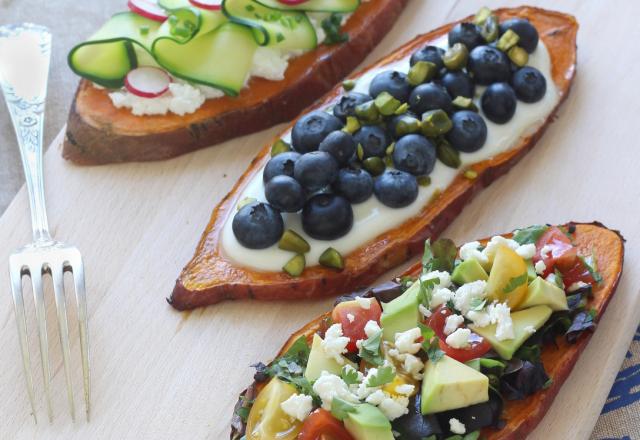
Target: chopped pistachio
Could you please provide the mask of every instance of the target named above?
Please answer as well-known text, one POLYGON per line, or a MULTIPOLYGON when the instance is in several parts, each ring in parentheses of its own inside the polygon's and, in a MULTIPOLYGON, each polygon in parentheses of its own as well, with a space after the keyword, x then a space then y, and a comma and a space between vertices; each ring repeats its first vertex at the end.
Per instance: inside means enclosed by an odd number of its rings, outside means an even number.
POLYGON ((482 7, 476 14, 473 21, 475 25, 481 25, 492 15, 492 11, 490 8, 486 7, 482 7))
POLYGON ((383 161, 387 168, 388 167, 393 167, 394 165, 392 156, 388 155, 384 157, 383 161))
POLYGON ((436 75, 437 71, 437 67, 434 63, 426 61, 419 61, 411 67, 407 75, 407 78, 410 85, 415 86, 429 81, 436 75))
POLYGON ((257 199, 252 197, 246 197, 244 198, 238 202, 237 207, 238 212, 240 210, 244 207, 248 205, 257 201, 257 199))
POLYGON ((350 80, 345 80, 342 84, 344 90, 346 91, 350 91, 354 89, 356 84, 357 83, 353 80, 349 79, 350 80))
POLYGON ((319 263, 324 266, 340 270, 344 269, 344 260, 342 256, 336 249, 329 247, 320 255, 319 259, 319 263))
POLYGON ((467 48, 464 44, 460 43, 455 43, 452 47, 448 48, 442 58, 444 64, 447 69, 452 70, 458 70, 462 69, 466 66, 468 58, 469 53, 467 48))
POLYGON ((420 176, 417 178, 417 182, 420 186, 425 187, 429 186, 431 184, 431 180, 430 176, 420 176))
POLYGON ((528 52, 520 46, 513 46, 507 53, 509 58, 516 66, 521 67, 525 66, 528 62, 529 56, 528 52))
POLYGON ((513 47, 518 44, 520 39, 519 35, 509 28, 498 40, 496 47, 501 51, 506 52, 513 47))
POLYGON ((452 123, 446 112, 440 109, 436 109, 424 113, 421 125, 421 129, 423 134, 428 137, 433 137, 445 134, 452 128, 452 123))
POLYGON ((395 136, 399 137, 420 131, 421 123, 418 119, 413 116, 409 115, 405 115, 395 120, 395 136))
POLYGON ((379 115, 378 108, 375 103, 376 102, 372 100, 367 102, 360 104, 355 107, 355 115, 359 118, 361 122, 371 123, 375 122, 379 119, 379 115))
POLYGON ((460 155, 458 151, 452 147, 450 143, 445 139, 438 139, 436 150, 437 154, 437 158, 445 165, 451 168, 458 168, 461 164, 460 155))
POLYGON ((487 42, 490 43, 494 41, 498 38, 499 34, 499 23, 498 18, 494 15, 492 15, 486 19, 484 23, 480 27, 480 33, 487 42))
POLYGON ((476 179, 478 177, 478 173, 475 170, 469 169, 464 172, 464 177, 470 180, 476 179))
POLYGON ((278 243, 278 247, 281 249, 294 252, 298 254, 303 254, 310 251, 310 246, 304 238, 294 231, 288 228, 283 234, 279 242, 278 243))
POLYGON ((301 254, 298 254, 293 257, 283 266, 283 270, 291 276, 296 277, 300 276, 304 270, 306 263, 305 257, 301 254))
POLYGON ((393 142, 386 148, 385 153, 385 154, 390 156, 391 155, 393 154, 395 147, 395 142, 393 142))
POLYGON ((357 145, 356 153, 359 160, 362 161, 364 158, 364 150, 362 145, 360 144, 357 145))
POLYGON ((400 106, 401 102, 389 93, 385 91, 377 96, 374 101, 378 112, 384 116, 388 116, 393 114, 400 106))
POLYGON ((408 111, 409 107, 408 103, 402 103, 394 113, 396 115, 400 115, 405 113, 408 111))
POLYGON ((476 112, 478 111, 478 109, 472 99, 462 96, 457 96, 452 102, 453 106, 458 109, 468 110, 476 112))
POLYGON ((144 26, 140 26, 139 30, 140 34, 144 36, 149 34, 150 29, 149 26, 143 25, 144 26))
POLYGON ((363 165, 364 169, 368 171, 372 176, 377 176, 383 173, 385 169, 385 164, 382 158, 375 156, 367 158, 363 161, 363 165))
POLYGON ((346 124, 342 130, 348 133, 353 134, 359 130, 361 126, 360 123, 356 117, 352 116, 347 116, 346 120, 346 124))
POLYGON ((291 151, 291 147, 288 143, 281 139, 278 139, 273 145, 271 149, 271 156, 274 157, 278 155, 279 154, 286 152, 291 151))

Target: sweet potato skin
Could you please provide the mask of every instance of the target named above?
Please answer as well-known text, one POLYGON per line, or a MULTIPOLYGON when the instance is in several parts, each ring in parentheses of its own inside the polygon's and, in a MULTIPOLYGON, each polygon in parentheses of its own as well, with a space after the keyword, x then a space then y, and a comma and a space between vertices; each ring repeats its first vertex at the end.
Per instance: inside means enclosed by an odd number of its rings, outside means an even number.
MULTIPOLYGON (((545 415, 591 337, 592 332, 584 332, 574 344, 568 344, 564 338, 557 338, 558 349, 546 345, 542 353, 542 361, 549 376, 553 381, 549 387, 523 400, 517 401, 507 401, 502 414, 506 424, 502 430, 484 429, 482 435, 489 440, 521 440, 533 431, 545 415)), ((576 229, 573 237, 580 254, 587 255, 594 251, 603 280, 593 291, 593 297, 588 304, 597 311, 597 322, 601 318, 616 290, 623 269, 624 251, 624 239, 619 232, 607 228, 598 222, 577 224, 572 222, 576 229)), ((324 314, 309 323, 291 336, 276 356, 280 356, 303 334, 311 342, 314 333, 322 329, 324 320, 330 314, 324 314)), ((244 427, 242 423, 235 414, 232 422, 231 439, 244 427)), ((242 395, 255 396, 262 386, 254 382, 242 395)), ((416 276, 422 269, 419 261, 402 275, 416 276)), ((484 244, 489 240, 487 238, 479 241, 484 244)), ((237 407, 242 404, 242 399, 239 399, 237 407)), ((503 234, 508 237, 512 234, 503 234)))
POLYGON ((120 162, 163 160, 267 128, 282 122, 289 121, 331 88, 358 65, 389 31, 409 0, 377 0, 363 3, 344 27, 351 37, 346 43, 329 46, 324 45, 291 61, 284 80, 275 82, 259 78, 252 79, 250 87, 244 89, 238 97, 226 97, 208 101, 195 113, 183 116, 167 115, 137 117, 128 110, 115 108, 104 90, 97 89, 84 79, 80 83, 70 111, 62 155, 67 159, 81 165, 93 165, 120 162))
MULTIPOLYGON (((435 238, 476 194, 510 169, 534 146, 555 115, 556 108, 536 132, 521 140, 519 146, 473 166, 479 177, 471 181, 461 175, 415 217, 401 225, 379 236, 346 257, 346 268, 340 272, 318 266, 306 268, 301 277, 293 278, 284 273, 262 272, 235 266, 222 255, 219 236, 227 217, 233 214, 242 189, 269 159, 269 147, 265 147, 254 160, 230 193, 226 195, 214 211, 193 258, 183 270, 168 302, 175 308, 181 310, 204 306, 228 299, 258 299, 262 300, 315 298, 325 296, 332 296, 370 284, 382 274, 420 252, 426 238, 435 238)), ((532 21, 539 30, 540 36, 547 46, 552 60, 552 76, 561 95, 558 106, 566 99, 575 73, 577 23, 572 16, 531 7, 496 10, 500 18, 523 17, 532 21)), ((451 23, 415 39, 369 68, 374 68, 402 58, 446 32, 457 23, 451 23)), ((340 95, 341 87, 336 87, 318 106, 326 106, 340 95)))

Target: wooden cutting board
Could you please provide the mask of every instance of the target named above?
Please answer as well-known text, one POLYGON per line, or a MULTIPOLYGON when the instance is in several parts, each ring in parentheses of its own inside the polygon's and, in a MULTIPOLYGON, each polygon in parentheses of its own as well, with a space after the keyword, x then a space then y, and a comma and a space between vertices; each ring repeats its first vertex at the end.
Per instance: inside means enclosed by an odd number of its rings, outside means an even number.
MULTIPOLYGON (((52 347, 54 423, 46 423, 41 375, 34 369, 40 424, 34 425, 24 387, 7 271, 0 271, 0 284, 7 292, 0 296, 0 389, 0 438, 75 439, 228 439, 229 421, 236 396, 251 380, 250 363, 269 360, 290 333, 327 308, 332 301, 285 303, 230 302, 188 313, 177 313, 165 301, 182 266, 188 261, 214 206, 227 192, 261 146, 279 130, 275 128, 167 162, 84 168, 65 163, 60 157, 60 135, 45 157, 47 194, 52 231, 57 238, 77 245, 83 252, 86 265, 90 326, 93 405, 90 424, 80 416, 75 425, 69 420, 57 334, 50 324, 50 343, 52 347)), ((588 438, 640 319, 640 292, 635 279, 640 278, 640 229, 638 218, 640 153, 637 144, 639 101, 635 98, 640 69, 636 48, 640 35, 640 3, 619 1, 603 3, 573 0, 563 2, 543 1, 540 5, 574 13, 580 22, 578 75, 572 93, 539 145, 511 172, 482 193, 444 233, 459 242, 539 222, 590 221, 596 219, 623 232, 628 241, 625 272, 619 289, 589 346, 549 412, 532 437, 537 439, 588 438)), ((478 5, 467 2, 413 0, 395 28, 369 58, 369 63, 419 33, 475 12, 478 5)), ((7 264, 9 251, 31 240, 26 193, 23 188, 0 220, 0 263, 7 264)), ((36 332, 30 334, 33 360, 38 365, 36 332)), ((80 369, 74 370, 76 391, 80 391, 80 369)), ((53 304, 48 305, 50 323, 54 323, 53 304)), ((490 7, 514 5, 488 1, 490 7)), ((80 411, 81 393, 75 397, 80 411)))

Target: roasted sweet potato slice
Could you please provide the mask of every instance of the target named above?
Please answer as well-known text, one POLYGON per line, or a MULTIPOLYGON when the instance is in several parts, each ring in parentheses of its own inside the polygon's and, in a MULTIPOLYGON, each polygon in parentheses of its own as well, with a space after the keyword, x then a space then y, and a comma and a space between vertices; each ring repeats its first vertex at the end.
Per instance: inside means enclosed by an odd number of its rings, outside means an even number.
MULTIPOLYGON (((504 174, 524 156, 535 144, 554 117, 557 106, 537 131, 521 139, 514 148, 473 166, 479 177, 471 180, 461 175, 417 215, 399 226, 380 235, 347 256, 345 269, 340 272, 318 266, 307 268, 300 278, 292 278, 284 273, 255 271, 236 266, 225 258, 221 251, 220 234, 228 217, 233 214, 243 189, 256 174, 260 172, 270 157, 268 145, 260 152, 232 190, 215 209, 193 257, 181 273, 169 302, 177 309, 188 309, 216 303, 225 299, 238 299, 249 298, 262 300, 311 298, 334 295, 369 284, 388 270, 400 264, 421 251, 425 239, 437 236, 479 191, 504 174)), ((501 19, 520 17, 529 19, 536 27, 550 54, 552 65, 552 76, 560 95, 558 106, 566 99, 575 73, 577 23, 572 16, 536 8, 522 7, 495 11, 501 19)), ((364 71, 381 66, 405 57, 420 47, 447 33, 457 23, 452 23, 415 39, 364 71)), ((341 94, 339 85, 317 106, 327 106, 341 94)))
POLYGON ((252 79, 250 86, 242 91, 239 97, 226 97, 208 101, 196 112, 183 116, 172 114, 153 116, 135 116, 127 109, 118 109, 111 103, 106 90, 99 90, 85 80, 81 81, 70 111, 63 151, 63 157, 79 164, 89 165, 122 162, 162 160, 216 144, 232 138, 255 132, 292 119, 303 109, 325 93, 360 63, 388 32, 409 0, 377 0, 362 3, 346 24, 344 30, 351 37, 346 43, 330 46, 324 45, 292 60, 282 81, 270 81, 259 78, 252 79))
MULTIPOLYGON (((563 338, 556 338, 557 348, 546 346, 543 351, 541 359, 552 382, 550 386, 523 400, 515 401, 506 401, 502 416, 506 424, 501 430, 487 429, 483 430, 483 437, 492 440, 520 440, 532 432, 545 415, 591 337, 592 332, 583 332, 574 344, 570 344, 563 338)), ((603 281, 593 289, 593 297, 587 306, 596 310, 596 323, 601 318, 617 287, 623 269, 624 249, 624 239, 617 231, 611 230, 599 223, 581 224, 570 223, 576 228, 573 238, 579 254, 588 255, 593 251, 603 281)), ((315 319, 292 335, 287 341, 276 357, 282 355, 301 336, 305 335, 310 342, 315 332, 326 328, 325 319, 331 314, 327 313, 315 319)), ((242 393, 236 408, 244 404, 243 396, 250 400, 260 391, 261 384, 254 383, 242 393)), ((240 438, 236 435, 244 430, 244 425, 238 416, 234 413, 231 435, 231 439, 240 438)), ((404 275, 417 276, 422 269, 419 261, 407 270, 404 275)), ((479 240, 484 245, 489 239, 479 240)), ((511 233, 504 236, 510 237, 511 233)))

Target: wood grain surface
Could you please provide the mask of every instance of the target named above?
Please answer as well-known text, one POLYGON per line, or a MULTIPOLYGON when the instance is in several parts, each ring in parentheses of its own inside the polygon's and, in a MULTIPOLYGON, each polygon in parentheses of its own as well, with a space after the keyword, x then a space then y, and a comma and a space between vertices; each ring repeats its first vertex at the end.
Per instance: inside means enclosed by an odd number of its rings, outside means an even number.
MULTIPOLYGON (((45 161, 49 215, 55 237, 76 244, 84 253, 87 274, 93 381, 93 409, 90 424, 81 419, 73 425, 68 416, 61 359, 55 328, 50 325, 50 342, 53 359, 54 423, 46 423, 41 377, 34 368, 40 423, 33 424, 22 375, 7 271, 0 271, 0 284, 7 293, 0 295, 0 439, 222 439, 227 437, 234 398, 251 379, 250 362, 270 359, 290 333, 329 307, 331 300, 295 303, 230 302, 189 313, 175 312, 165 301, 184 262, 188 260, 215 203, 224 196, 264 142, 277 133, 278 127, 167 162, 87 168, 66 164, 59 155, 60 135, 48 152, 45 161)), ((544 1, 531 3, 576 14, 581 26, 578 36, 578 72, 572 93, 536 149, 508 174, 487 188, 443 234, 459 242, 533 223, 600 220, 609 227, 621 230, 627 240, 625 270, 620 286, 597 331, 551 409, 531 439, 588 438, 640 318, 640 290, 634 278, 640 278, 640 226, 638 219, 640 153, 637 149, 637 117, 640 105, 633 97, 640 70, 635 44, 640 38, 640 4, 622 1, 606 2, 544 1)), ((372 62, 413 36, 474 12, 480 3, 413 0, 396 26, 367 60, 372 62)), ((7 262, 10 251, 30 240, 26 193, 23 188, 0 220, 0 261, 7 262)), ((31 332, 31 352, 38 363, 36 334, 31 332)), ((516 6, 516 2, 487 1, 489 7, 516 6)), ((75 369, 76 391, 80 391, 80 368, 75 369)), ((54 316, 52 300, 48 306, 50 323, 54 316)))

